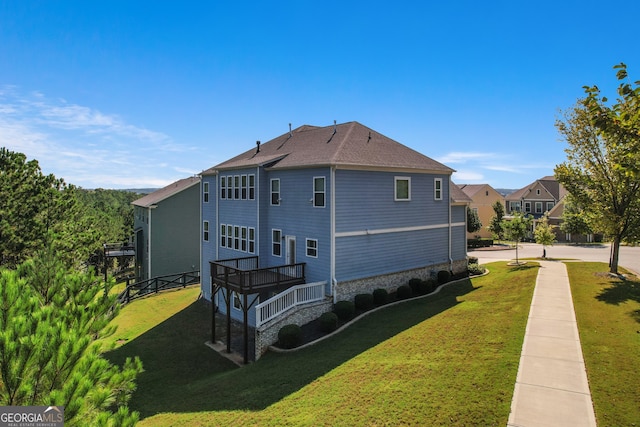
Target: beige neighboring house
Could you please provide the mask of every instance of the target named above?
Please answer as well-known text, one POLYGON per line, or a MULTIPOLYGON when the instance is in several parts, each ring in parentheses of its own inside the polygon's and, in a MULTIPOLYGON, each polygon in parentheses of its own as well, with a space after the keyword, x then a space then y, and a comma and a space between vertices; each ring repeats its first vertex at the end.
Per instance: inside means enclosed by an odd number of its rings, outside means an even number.
POLYGON ((472 200, 468 208, 476 211, 483 227, 478 231, 473 233, 467 233, 467 238, 472 239, 479 235, 482 238, 492 238, 492 233, 487 229, 492 218, 495 214, 492 206, 497 201, 504 205, 505 201, 505 197, 488 184, 463 184, 457 186, 472 200))

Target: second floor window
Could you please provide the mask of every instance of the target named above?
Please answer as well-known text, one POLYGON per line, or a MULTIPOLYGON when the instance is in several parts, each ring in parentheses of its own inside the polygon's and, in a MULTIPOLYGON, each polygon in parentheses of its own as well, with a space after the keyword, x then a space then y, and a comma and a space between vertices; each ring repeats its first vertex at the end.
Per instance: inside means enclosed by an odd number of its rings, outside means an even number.
POLYGON ((248 179, 247 175, 242 175, 241 178, 241 198, 242 200, 246 200, 248 195, 248 179))
POLYGON ((234 175, 234 199, 238 200, 239 198, 240 200, 240 176, 236 175, 235 177, 234 175))
POLYGON ((249 198, 250 200, 254 200, 255 198, 255 175, 250 175, 248 176, 249 184, 248 182, 249 194, 249 198))
POLYGON ((395 177, 394 182, 395 180, 395 186, 394 201, 409 201, 411 198, 411 181, 409 177, 395 177))
POLYGON ((280 205, 280 180, 278 179, 272 179, 271 182, 271 205, 280 205))
POLYGON ((220 176, 220 197, 221 199, 225 199, 227 198, 226 177, 222 176, 221 178, 220 176))
POLYGON ((434 199, 437 200, 442 200, 442 180, 441 178, 437 178, 435 179, 434 180, 434 199))
POLYGON ((530 213, 531 211, 531 202, 525 202, 525 211, 526 213, 530 213))
POLYGON ((535 213, 542 213, 542 202, 535 202, 535 213))
POLYGON ((203 182, 203 201, 204 203, 208 203, 209 201, 209 183, 207 182, 203 182))
POLYGON ((549 211, 553 210, 554 204, 553 202, 547 202, 546 210, 549 211))
POLYGON ((314 183, 314 187, 313 206, 316 207, 325 207, 325 177, 316 177, 313 179, 314 183))

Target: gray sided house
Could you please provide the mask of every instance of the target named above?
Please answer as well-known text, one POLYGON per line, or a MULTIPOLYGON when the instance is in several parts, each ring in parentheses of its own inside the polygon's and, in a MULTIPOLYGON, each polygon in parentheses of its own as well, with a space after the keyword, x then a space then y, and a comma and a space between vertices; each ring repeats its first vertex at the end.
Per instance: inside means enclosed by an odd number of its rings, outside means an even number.
POLYGON ((134 206, 134 241, 136 252, 136 282, 162 276, 199 270, 200 246, 200 177, 189 177, 175 182, 163 188, 132 202, 134 206))
POLYGON ((264 329, 283 321, 301 324, 313 319, 292 316, 298 306, 316 307, 313 317, 331 309, 332 303, 341 300, 352 300, 356 294, 372 292, 377 287, 392 291, 413 277, 428 278, 440 269, 457 273, 466 271, 466 207, 470 200, 450 180, 453 170, 357 122, 349 122, 325 127, 301 126, 207 170, 202 173, 202 294, 223 313, 256 329, 256 357, 260 356, 264 344, 274 343, 273 332, 264 329))
POLYGON ((562 185, 556 180, 554 176, 546 176, 513 193, 509 194, 505 199, 506 204, 505 209, 506 214, 509 215, 514 212, 521 212, 532 215, 536 220, 543 216, 545 212, 551 211, 556 204, 566 195, 566 191, 562 185))

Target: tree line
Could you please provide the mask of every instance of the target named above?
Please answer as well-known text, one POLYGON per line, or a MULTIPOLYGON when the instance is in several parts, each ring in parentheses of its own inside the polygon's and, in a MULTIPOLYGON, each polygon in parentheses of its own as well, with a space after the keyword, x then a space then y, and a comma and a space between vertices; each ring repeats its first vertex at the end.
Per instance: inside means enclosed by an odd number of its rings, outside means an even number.
POLYGON ((118 313, 117 294, 113 293, 114 280, 104 280, 99 272, 103 243, 126 241, 133 233, 133 209, 130 203, 141 195, 115 190, 86 190, 68 184, 51 174, 43 174, 37 161, 2 147, 0 151, 0 405, 7 406, 51 405, 64 406, 65 425, 125 426, 136 424, 138 413, 129 411, 127 403, 135 387, 137 375, 143 370, 139 358, 125 360, 124 366, 116 366, 103 357, 100 341, 116 331, 108 324, 118 313))

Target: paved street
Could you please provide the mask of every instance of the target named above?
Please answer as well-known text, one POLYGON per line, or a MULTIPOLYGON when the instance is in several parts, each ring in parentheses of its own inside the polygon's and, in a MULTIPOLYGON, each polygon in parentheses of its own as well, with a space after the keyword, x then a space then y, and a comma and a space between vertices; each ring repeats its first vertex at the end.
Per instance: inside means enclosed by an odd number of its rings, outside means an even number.
MULTIPOLYGON (((573 259, 587 261, 594 261, 608 263, 610 254, 610 245, 608 244, 589 246, 559 245, 546 247, 546 254, 548 258, 552 258, 573 259)), ((510 260, 515 259, 516 253, 515 249, 494 250, 495 248, 488 249, 468 251, 469 256, 477 257, 480 264, 501 260, 510 260)), ((622 246, 620 252, 619 265, 624 267, 640 275, 640 247, 632 247, 622 246)), ((518 250, 518 257, 523 258, 542 257, 542 246, 534 243, 521 243, 518 250)))

